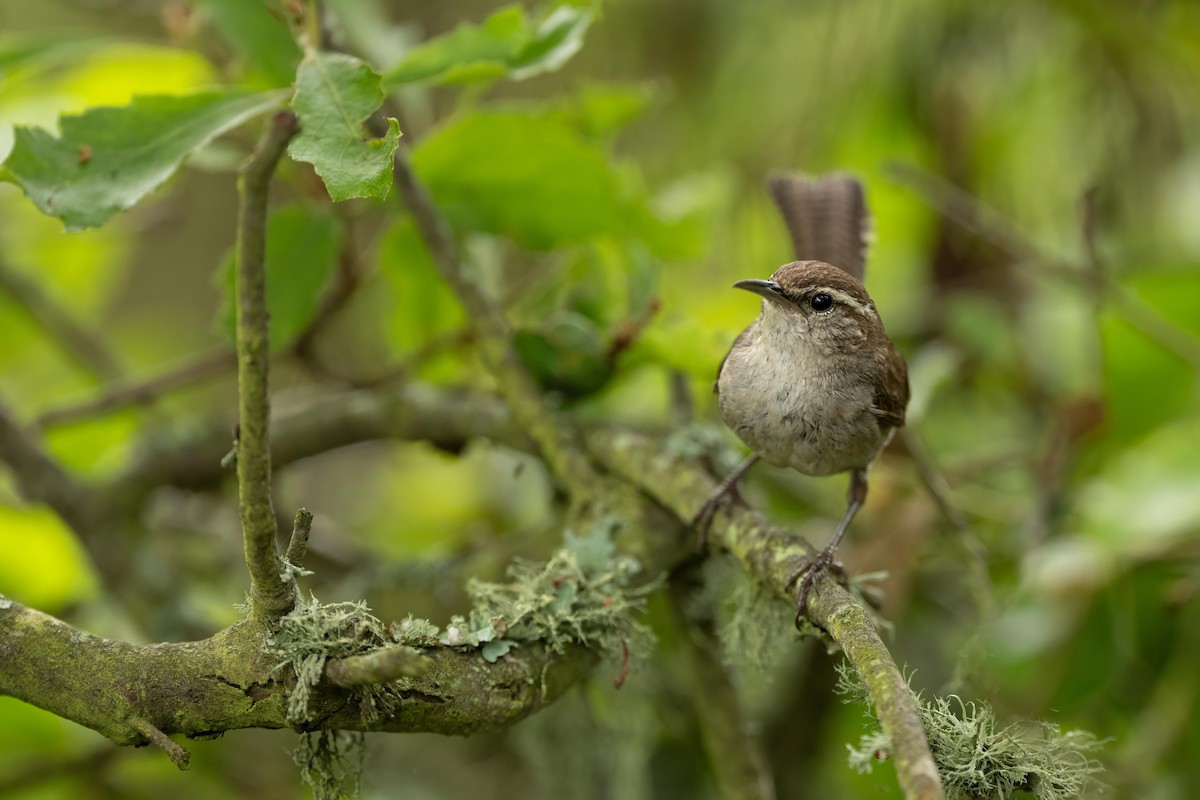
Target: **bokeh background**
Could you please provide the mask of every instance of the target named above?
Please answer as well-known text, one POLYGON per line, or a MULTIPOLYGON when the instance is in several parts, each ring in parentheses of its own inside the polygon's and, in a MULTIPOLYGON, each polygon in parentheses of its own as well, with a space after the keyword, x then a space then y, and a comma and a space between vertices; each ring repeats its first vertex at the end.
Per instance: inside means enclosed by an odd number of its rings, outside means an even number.
MULTIPOLYGON (((896 444, 875 468, 871 497, 842 554, 853 572, 882 570, 893 650, 919 690, 989 700, 1004 720, 1039 719, 1109 739, 1102 755, 1116 796, 1170 800, 1200 796, 1200 429, 1200 5, 1186 0, 917 1, 605 0, 578 54, 557 71, 520 80, 395 85, 391 95, 406 140, 489 289, 503 298, 533 370, 572 415, 635 425, 669 441, 683 429, 741 453, 716 419, 710 381, 733 336, 756 315, 755 299, 728 287, 791 260, 787 238, 762 185, 771 172, 850 170, 865 180, 876 223, 867 283, 912 372, 910 424, 945 483, 950 515, 933 503, 908 448, 896 444)), ((68 466, 101 481, 139 453, 236 417, 236 387, 221 355, 228 346, 226 278, 236 210, 233 169, 254 138, 244 129, 209 146, 152 198, 98 230, 66 234, 7 184, 0 185, 0 266, 65 309, 115 356, 109 370, 66 353, 8 282, 0 295, 0 395, 68 466), (151 403, 68 421, 46 416, 121 384, 201 362, 216 366, 151 403)), ((322 600, 366 598, 380 617, 426 616, 439 623, 464 610, 467 577, 499 578, 512 556, 540 557, 558 544, 560 507, 538 462, 484 443, 450 454, 426 444, 372 442, 292 464, 278 475, 276 506, 285 517, 302 504, 318 513, 309 586, 322 600)), ((280 174, 275 221, 278 341, 302 332, 337 264, 352 259, 359 286, 304 353, 281 346, 272 374, 278 406, 301 403, 340 387, 412 379, 486 388, 460 315, 399 206, 355 201, 332 209, 312 175, 293 163, 280 174), (293 259, 317 271, 287 273, 293 259)), ((648 613, 661 637, 655 655, 618 693, 607 674, 516 729, 460 741, 428 736, 370 736, 364 797, 716 797, 664 608, 656 600, 648 613)), ((9 151, 13 123, 53 126, 58 114, 222 83, 259 88, 288 84, 297 53, 284 24, 249 1, 0 0, 0 155, 9 151)), ((98 574, 87 549, 49 510, 24 505, 0 472, 0 592, 102 635, 149 641, 200 637, 232 621, 246 584, 231 484, 157 490, 146 500, 135 536, 117 544, 123 593, 98 574)), ((193 744, 192 771, 179 774, 159 752, 118 750, 93 733, 10 699, 0 697, 0 798, 306 797, 289 753, 295 734, 252 730, 193 744)), ((862 709, 833 697, 831 658, 788 632, 786 610, 757 605, 719 558, 708 578, 729 619, 730 658, 784 798, 899 797, 889 764, 858 776, 844 754, 864 728, 862 709)), ((329 0, 333 36, 385 72, 422 40, 492 15, 497 3, 329 0)), ((843 482, 762 468, 748 480, 746 498, 821 543, 841 510, 843 482)))

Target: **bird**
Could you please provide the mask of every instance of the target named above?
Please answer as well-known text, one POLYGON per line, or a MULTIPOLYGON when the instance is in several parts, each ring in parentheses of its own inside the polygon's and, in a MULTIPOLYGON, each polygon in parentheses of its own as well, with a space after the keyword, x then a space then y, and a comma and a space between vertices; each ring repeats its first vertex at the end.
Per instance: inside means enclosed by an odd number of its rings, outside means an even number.
POLYGON ((835 561, 836 548, 867 497, 867 470, 903 424, 910 394, 906 362, 888 337, 877 309, 863 283, 870 224, 863 185, 853 176, 836 172, 818 178, 790 174, 770 179, 768 186, 792 240, 796 260, 780 266, 768 279, 741 279, 732 286, 762 297, 760 316, 738 335, 719 367, 714 389, 723 421, 752 451, 719 485, 694 519, 702 549, 715 511, 735 493, 738 480, 759 460, 816 477, 849 472, 848 503, 828 545, 791 575, 787 584, 789 591, 800 581, 797 603, 797 625, 806 614, 808 598, 820 573, 842 569, 835 561))

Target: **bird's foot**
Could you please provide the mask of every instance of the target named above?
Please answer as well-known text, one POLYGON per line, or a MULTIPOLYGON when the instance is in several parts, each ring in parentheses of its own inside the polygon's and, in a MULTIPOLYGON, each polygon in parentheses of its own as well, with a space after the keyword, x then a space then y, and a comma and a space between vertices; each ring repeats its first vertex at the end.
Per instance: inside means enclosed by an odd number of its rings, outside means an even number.
POLYGON ((693 518, 692 525, 697 530, 697 550, 703 552, 707 545, 707 536, 714 517, 718 510, 737 504, 744 504, 736 484, 725 487, 719 487, 709 498, 693 518))
POLYGON ((800 630, 801 620, 807 616, 809 594, 815 592, 816 582, 823 573, 830 573, 840 582, 844 584, 846 576, 843 566, 834 560, 835 548, 831 546, 824 549, 810 559, 789 577, 786 587, 790 592, 799 581, 799 591, 797 597, 795 625, 800 630))

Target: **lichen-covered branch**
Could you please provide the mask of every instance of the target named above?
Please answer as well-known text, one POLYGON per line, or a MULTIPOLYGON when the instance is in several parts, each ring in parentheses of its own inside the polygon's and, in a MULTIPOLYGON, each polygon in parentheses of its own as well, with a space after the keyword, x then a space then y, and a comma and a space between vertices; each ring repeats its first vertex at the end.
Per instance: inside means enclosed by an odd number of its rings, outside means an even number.
POLYGON ((265 267, 267 206, 271 176, 289 141, 299 131, 295 115, 285 111, 276 113, 268 123, 252 156, 241 166, 238 183, 239 201, 236 248, 237 340, 239 412, 239 433, 237 439, 237 465, 240 509, 246 561, 251 577, 251 613, 272 617, 288 612, 295 597, 292 586, 281 578, 276 538, 276 521, 271 498, 268 374, 269 349, 265 267))
MULTIPOLYGON (((271 678, 275 664, 261 649, 265 629, 249 618, 203 641, 174 644, 138 645, 98 638, 42 613, 0 596, 0 694, 13 696, 97 731, 119 745, 150 744, 147 722, 164 735, 209 736, 233 729, 295 727, 287 719, 290 682, 271 678)), ((425 668, 418 675, 399 677, 394 684, 400 704, 392 713, 374 720, 365 719, 351 692, 325 681, 309 698, 309 720, 301 725, 304 730, 333 729, 466 735, 506 727, 549 703, 586 673, 595 661, 585 649, 574 648, 559 656, 533 644, 519 647, 494 663, 486 663, 477 651, 438 646, 420 650, 425 668)))
MULTIPOLYGON (((867 614, 840 586, 826 577, 818 581, 808 604, 808 618, 838 642, 864 681, 885 732, 892 737, 897 775, 907 797, 931 800, 945 797, 921 722, 915 698, 867 614)), ((688 469, 680 457, 634 433, 608 429, 588 437, 592 452, 611 470, 628 478, 684 520, 690 518, 713 491, 713 481, 694 469, 688 469)), ((744 509, 734 508, 718 513, 711 536, 741 562, 750 573, 793 603, 795 599, 787 589, 789 577, 813 553, 810 545, 786 531, 769 525, 760 515, 744 509)))
POLYGON ((546 403, 521 362, 513 345, 511 329, 499 306, 488 297, 477 280, 468 271, 450 230, 412 169, 405 146, 401 144, 396 153, 395 180, 401 197, 408 208, 442 278, 455 293, 481 346, 489 368, 517 422, 536 443, 549 468, 567 487, 577 502, 596 495, 597 476, 574 430, 546 403))
POLYGON ((351 656, 329 661, 325 666, 325 676, 334 686, 346 688, 391 682, 400 678, 417 676, 428 668, 428 663, 420 652, 406 646, 399 645, 376 650, 367 654, 351 656))
MULTIPOLYGON (((475 652, 442 647, 421 652, 427 671, 405 678, 404 698, 420 700, 368 724, 355 716, 347 691, 325 680, 310 703, 310 728, 468 733, 506 725, 534 711, 588 671, 595 656, 578 648, 559 658, 528 642, 515 651, 489 665, 475 652)), ((523 450, 534 446, 498 399, 485 394, 436 390, 415 384, 394 388, 338 393, 280 415, 272 446, 280 463, 356 442, 382 438, 426 439, 455 448, 480 435, 523 450)), ((604 428, 586 437, 590 454, 606 473, 606 488, 615 482, 630 488, 613 518, 655 544, 642 551, 644 574, 655 575, 671 570, 690 554, 682 525, 712 492, 713 482, 695 463, 630 430, 604 428)), ((95 644, 102 653, 115 648, 125 669, 141 674, 169 674, 175 682, 173 691, 186 692, 188 683, 221 676, 218 685, 238 687, 235 706, 208 705, 197 723, 182 725, 147 716, 163 732, 203 733, 239 727, 279 727, 287 725, 287 692, 261 663, 262 630, 246 622, 203 642, 141 649, 117 643, 95 644), (174 661, 166 671, 158 661, 171 653, 185 654, 202 664, 213 657, 208 648, 230 649, 223 663, 200 673, 174 661), (260 699, 249 706, 240 703, 250 694, 260 699)), ((811 620, 838 641, 862 676, 882 724, 893 740, 895 765, 908 798, 937 798, 943 796, 911 693, 863 609, 837 584, 822 580, 808 606, 811 620)), ((795 567, 814 552, 809 544, 749 511, 736 508, 717 514, 712 539, 733 554, 748 572, 791 602, 784 585, 795 567)), ((113 492, 144 492, 156 484, 204 485, 220 478, 216 465, 224 440, 218 429, 185 445, 177 440, 145 455, 112 486, 113 492)), ((77 706, 58 711, 62 698, 38 696, 56 687, 38 689, 34 672, 25 698, 109 734, 112 725, 92 718, 92 714, 114 713, 111 705, 100 704, 79 720, 77 706)), ((40 633, 51 634, 61 629, 43 624, 40 633)))

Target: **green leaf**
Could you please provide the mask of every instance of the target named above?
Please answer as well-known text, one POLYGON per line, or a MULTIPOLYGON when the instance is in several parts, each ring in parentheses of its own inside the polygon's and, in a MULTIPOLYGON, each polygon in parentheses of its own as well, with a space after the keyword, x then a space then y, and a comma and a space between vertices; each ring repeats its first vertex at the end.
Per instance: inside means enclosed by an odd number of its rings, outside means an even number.
POLYGON ((7 178, 18 184, 43 213, 60 218, 69 231, 100 226, 115 214, 129 208, 169 178, 189 154, 221 134, 276 106, 282 98, 281 92, 251 93, 222 91, 180 96, 138 96, 127 106, 90 109, 82 114, 60 117, 60 138, 40 128, 16 127, 13 149, 6 161, 7 178))
POLYGON ((380 139, 364 140, 363 122, 382 105, 383 94, 379 87, 379 77, 362 61, 342 54, 318 53, 306 57, 297 72, 296 93, 291 104, 301 123, 301 132, 289 145, 289 153, 297 160, 311 163, 324 182, 331 198, 335 201, 356 197, 386 198, 392 185, 393 160, 400 134, 397 120, 388 119, 388 133, 380 139))
POLYGON ((594 16, 590 8, 563 6, 553 9, 536 28, 531 25, 521 5, 510 5, 497 10, 480 25, 464 23, 451 32, 429 40, 413 49, 384 75, 384 85, 394 86, 412 83, 469 83, 493 80, 506 76, 513 80, 521 80, 559 68, 581 48, 584 35, 594 16))
POLYGON ((508 235, 526 247, 543 250, 581 242, 612 229, 619 205, 616 183, 604 153, 561 122, 516 111, 478 113, 457 118, 422 141, 413 154, 414 167, 444 212, 460 227, 508 235))
POLYGON ((265 3, 242 0, 195 0, 194 5, 207 17, 209 21, 245 58, 248 71, 253 75, 258 75, 267 86, 281 87, 288 86, 292 83, 301 52, 285 23, 272 14, 265 3))
POLYGON ((389 86, 418 82, 442 83, 457 82, 472 82, 500 77, 507 71, 508 65, 530 41, 531 35, 524 9, 519 5, 510 5, 497 10, 480 25, 464 23, 449 33, 429 40, 411 50, 400 62, 385 73, 383 80, 389 86))
MULTIPOLYGON (((338 255, 342 234, 340 220, 328 213, 305 206, 289 206, 273 211, 268 221, 266 249, 267 301, 270 314, 269 333, 272 349, 277 351, 291 343, 308 325, 316 311, 322 289, 327 284, 338 255)), ((226 299, 222 306, 221 328, 232 338, 235 324, 234 260, 231 255, 223 263, 220 284, 226 299)))
POLYGON ((584 35, 594 16, 591 9, 584 7, 560 6, 550 13, 539 26, 533 38, 510 63, 510 77, 514 80, 522 80, 546 72, 556 70, 581 49, 584 35))

